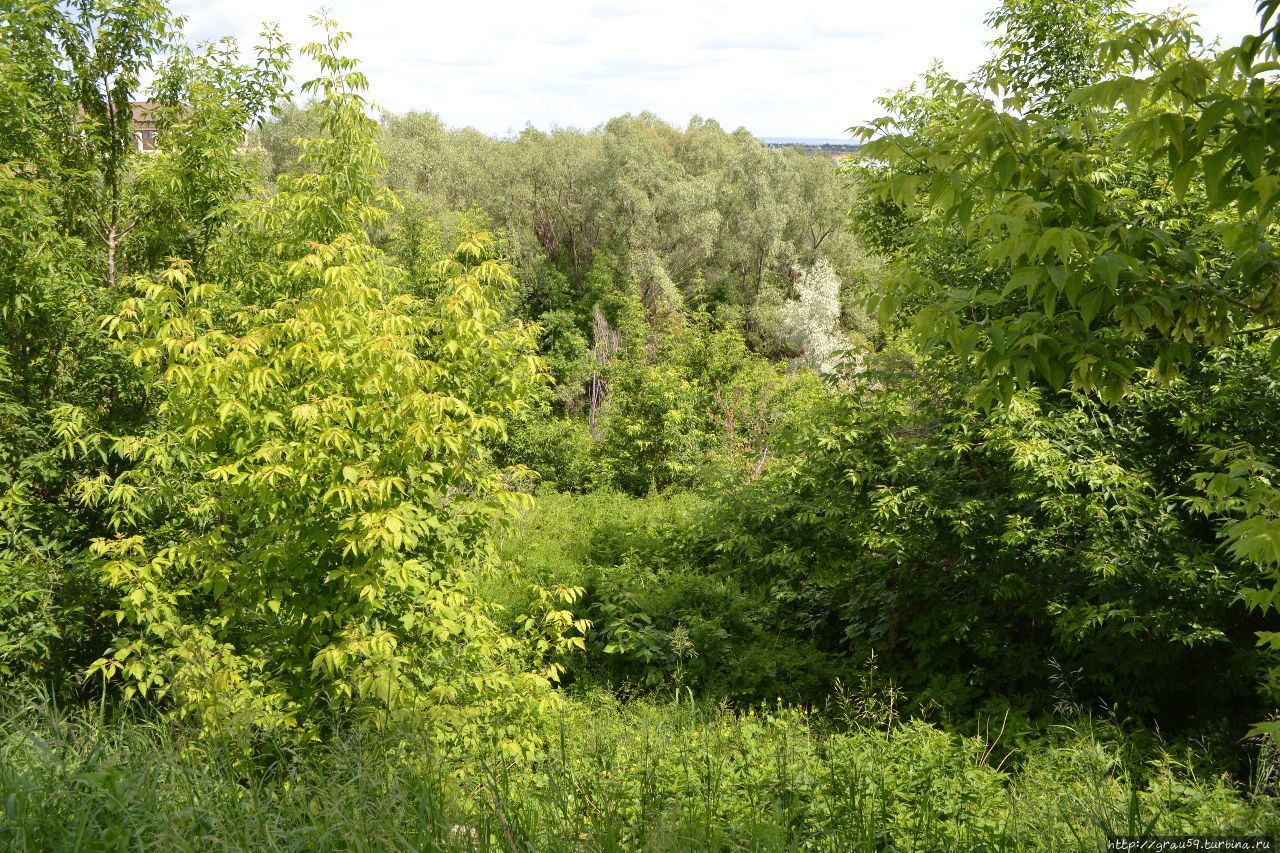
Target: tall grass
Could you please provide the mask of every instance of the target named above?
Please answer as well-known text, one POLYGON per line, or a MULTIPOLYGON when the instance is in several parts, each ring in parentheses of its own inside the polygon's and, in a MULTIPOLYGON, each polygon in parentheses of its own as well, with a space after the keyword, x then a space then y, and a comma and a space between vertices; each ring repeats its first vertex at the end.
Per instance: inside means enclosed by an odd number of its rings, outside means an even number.
POLYGON ((539 760, 513 765, 488 755, 440 756, 412 729, 376 732, 352 728, 322 744, 262 743, 252 768, 190 740, 181 727, 126 716, 106 721, 84 711, 64 713, 37 699, 6 708, 0 728, 0 847, 16 850, 463 850, 527 851, 698 850, 1096 850, 1109 833, 1277 833, 1280 811, 1271 793, 1221 778, 1200 778, 1171 762, 1155 762, 1139 778, 1123 766, 1118 743, 1086 723, 1052 733, 1020 755, 1015 769, 993 767, 991 743, 954 736, 919 721, 837 731, 800 709, 765 706, 739 712, 681 702, 618 702, 602 694, 570 700, 547 726, 547 747, 539 760))

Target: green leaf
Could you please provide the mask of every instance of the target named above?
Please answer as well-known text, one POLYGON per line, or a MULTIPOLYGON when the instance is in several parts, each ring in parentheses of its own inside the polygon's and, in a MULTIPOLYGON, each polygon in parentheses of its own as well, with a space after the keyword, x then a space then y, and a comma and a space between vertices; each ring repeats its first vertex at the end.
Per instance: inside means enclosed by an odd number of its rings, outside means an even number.
POLYGON ((1010 278, 1008 283, 1004 289, 1002 295, 1007 296, 1017 291, 1026 291, 1038 283, 1044 275, 1044 268, 1040 266, 1032 266, 1016 269, 1010 278))
POLYGON ((1094 273, 1108 288, 1113 293, 1118 290, 1120 272, 1129 266, 1127 259, 1115 254, 1108 253, 1093 257, 1091 267, 1094 273))
POLYGON ((1225 147, 1203 158, 1204 176, 1207 196, 1211 204, 1217 205, 1228 200, 1223 184, 1223 176, 1227 165, 1235 153, 1233 148, 1225 147))
POLYGON ((1082 322, 1086 330, 1090 328, 1091 324, 1098 314, 1106 297, 1106 293, 1098 288, 1084 293, 1079 300, 1079 310, 1082 322))
POLYGON ((1015 156, 1012 152, 1005 152, 997 157, 994 165, 994 169, 999 182, 999 186, 1004 187, 1008 187, 1017 167, 1017 160, 1015 156))

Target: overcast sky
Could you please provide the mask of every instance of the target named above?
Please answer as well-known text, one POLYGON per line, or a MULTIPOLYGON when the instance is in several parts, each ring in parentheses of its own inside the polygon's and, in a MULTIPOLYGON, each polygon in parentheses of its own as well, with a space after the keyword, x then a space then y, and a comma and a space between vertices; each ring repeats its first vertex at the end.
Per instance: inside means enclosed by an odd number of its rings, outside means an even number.
MULTIPOLYGON (((361 61, 377 105, 391 111, 431 110, 451 126, 472 126, 496 136, 516 132, 526 125, 592 128, 615 115, 648 110, 681 127, 694 115, 716 119, 728 129, 744 126, 758 136, 841 137, 849 126, 879 114, 873 99, 916 78, 937 58, 954 73, 967 74, 986 57, 984 43, 991 37, 982 20, 996 0, 885 0, 825 3, 808 0, 543 0, 426 0, 324 0, 340 24, 354 35, 348 53, 361 61)), ((188 34, 196 40, 231 35, 251 45, 263 19, 277 21, 294 47, 314 38, 309 19, 321 0, 175 0, 175 11, 188 17, 188 34)), ((1183 4, 1199 16, 1205 35, 1233 40, 1256 27, 1254 0, 1192 0, 1183 4)), ((1149 12, 1171 5, 1159 0, 1139 0, 1135 7, 1149 12)))

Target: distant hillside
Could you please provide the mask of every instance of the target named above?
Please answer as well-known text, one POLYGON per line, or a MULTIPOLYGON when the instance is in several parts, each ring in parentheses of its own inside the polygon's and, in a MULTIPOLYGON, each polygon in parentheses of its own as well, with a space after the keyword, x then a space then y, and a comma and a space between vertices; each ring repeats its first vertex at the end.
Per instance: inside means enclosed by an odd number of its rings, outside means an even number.
POLYGON ((806 154, 827 156, 835 159, 841 159, 854 153, 860 148, 859 144, 851 140, 844 139, 789 137, 760 137, 761 141, 771 148, 795 148, 804 150, 806 154))

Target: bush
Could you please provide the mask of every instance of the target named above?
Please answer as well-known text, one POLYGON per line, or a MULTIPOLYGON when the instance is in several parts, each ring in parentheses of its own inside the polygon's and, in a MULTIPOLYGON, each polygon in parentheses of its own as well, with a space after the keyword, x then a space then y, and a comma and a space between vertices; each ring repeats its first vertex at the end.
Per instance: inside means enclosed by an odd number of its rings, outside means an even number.
MULTIPOLYGON (((730 491, 686 538, 685 553, 717 577, 734 580, 762 602, 758 617, 782 633, 805 638, 829 654, 864 661, 872 651, 923 701, 932 699, 964 715, 993 695, 1049 710, 1057 672, 1070 672, 1077 700, 1090 707, 1121 705, 1128 713, 1156 715, 1165 726, 1205 731, 1221 724, 1240 726, 1262 710, 1254 689, 1263 654, 1255 649, 1252 632, 1267 626, 1238 603, 1236 589, 1258 580, 1259 570, 1220 551, 1213 530, 1188 510, 1187 481, 1201 451, 1179 427, 1178 409, 1206 410, 1197 386, 1227 380, 1224 373, 1172 390, 1155 387, 1117 406, 1102 406, 1074 395, 1028 391, 995 411, 971 403, 969 373, 947 360, 918 357, 907 350, 888 350, 870 357, 794 436, 794 452, 750 483, 730 491)), ((1236 415, 1261 404, 1239 394, 1236 415)))
POLYGON ((580 492, 596 488, 606 488, 611 480, 608 465, 596 456, 595 445, 586 423, 579 419, 557 417, 544 413, 536 413, 516 421, 510 429, 509 440, 503 450, 503 461, 525 466, 537 472, 539 484, 548 488, 568 492, 580 492))
POLYGON ((481 589, 484 598, 502 603, 507 615, 525 612, 531 600, 530 587, 559 584, 582 587, 586 591, 573 610, 591 621, 586 653, 568 661, 570 679, 605 683, 631 691, 690 689, 701 695, 752 701, 780 696, 795 700, 821 700, 836 677, 850 675, 850 662, 829 656, 794 633, 779 630, 762 617, 767 605, 758 594, 742 588, 731 578, 701 571, 685 552, 684 531, 709 508, 705 497, 678 492, 639 498, 616 493, 598 492, 583 495, 543 494, 498 547, 506 568, 487 575, 481 589))

